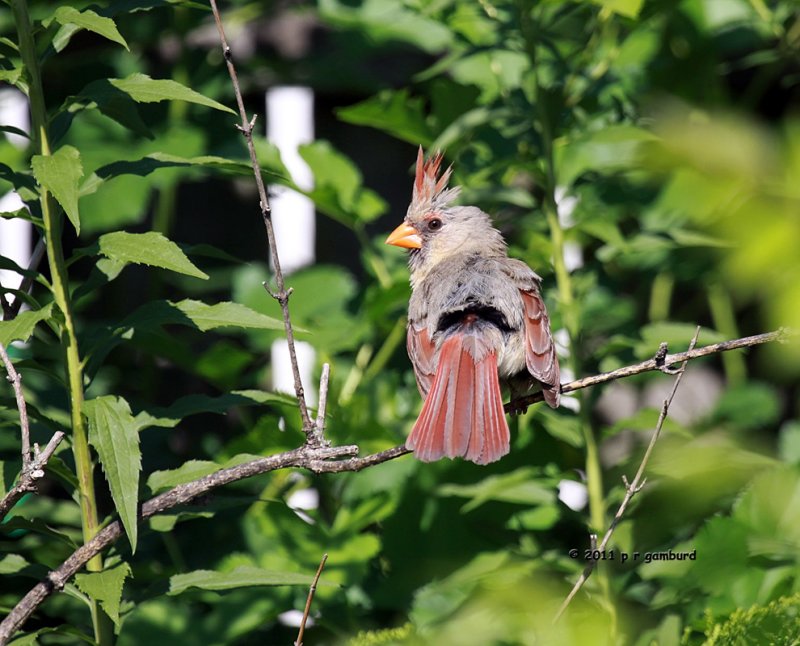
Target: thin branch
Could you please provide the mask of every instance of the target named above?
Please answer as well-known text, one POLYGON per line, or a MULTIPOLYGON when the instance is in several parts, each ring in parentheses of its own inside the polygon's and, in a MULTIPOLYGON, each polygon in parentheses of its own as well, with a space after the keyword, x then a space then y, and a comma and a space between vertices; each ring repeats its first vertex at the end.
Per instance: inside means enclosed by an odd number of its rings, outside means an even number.
POLYGON ((309 615, 314 595, 323 569, 326 563, 328 556, 326 552, 322 558, 311 585, 308 594, 304 611, 300 625, 297 639, 294 644, 294 646, 303 646, 303 639, 305 628, 309 615))
MULTIPOLYGON (((664 400, 655 429, 632 482, 628 483, 627 478, 623 477, 623 481, 626 486, 626 493, 602 540, 596 549, 602 552, 606 548, 609 541, 634 495, 640 491, 644 484, 643 474, 660 435, 671 405, 681 381, 690 357, 686 356, 682 362, 680 367, 677 371, 673 386, 668 398, 664 400)), ((574 597, 590 576, 597 564, 597 560, 590 560, 579 578, 561 605, 554 618, 554 622, 558 621, 565 611, 574 597)), ((694 351, 700 332, 700 327, 698 326, 687 351, 680 355, 689 355, 694 351)), ((597 536, 593 534, 594 542, 597 536)), ((665 367, 668 365, 665 359, 665 367)))
POLYGON ((219 34, 223 54, 232 83, 242 124, 236 127, 243 133, 246 141, 258 191, 261 212, 265 227, 274 267, 277 292, 267 290, 280 305, 282 313, 294 380, 295 391, 303 423, 304 432, 309 436, 314 432, 314 424, 308 411, 297 358, 293 329, 288 305, 291 289, 287 290, 282 272, 267 193, 263 180, 253 141, 253 130, 256 119, 256 114, 249 120, 244 104, 237 74, 233 61, 231 51, 226 38, 216 0, 209 0, 219 34))
MULTIPOLYGON (((358 472, 412 452, 403 445, 362 457, 356 457, 359 450, 357 446, 330 447, 317 447, 306 445, 294 450, 224 469, 194 481, 180 485, 143 503, 139 518, 143 520, 186 503, 221 486, 246 478, 283 468, 304 468, 316 473, 358 472)), ((12 634, 19 629, 41 603, 56 590, 61 590, 71 577, 93 557, 101 552, 123 535, 121 521, 114 521, 98 533, 95 538, 76 550, 69 558, 32 589, 0 624, 0 645, 5 644, 12 634)), ((665 357, 663 365, 668 367, 676 358, 685 363, 691 359, 732 349, 752 346, 785 339, 790 332, 782 331, 735 340, 665 357)), ((658 368, 649 366, 649 362, 562 385, 562 391, 568 392, 658 368)), ((632 490, 642 484, 634 478, 632 490)))
POLYGON ((43 451, 39 452, 38 445, 34 443, 34 457, 29 464, 28 468, 22 470, 19 480, 0 502, 0 521, 2 521, 15 504, 28 492, 36 491, 36 482, 45 476, 44 468, 65 436, 63 432, 57 431, 51 438, 43 451))
MULTIPOLYGON (((796 335, 796 331, 786 328, 782 328, 776 331, 722 342, 671 355, 665 353, 665 343, 659 348, 659 352, 651 359, 612 371, 576 380, 561 386, 561 393, 567 393, 619 379, 657 370, 671 375, 669 366, 693 359, 731 350, 754 346, 775 341, 785 341, 796 335)), ((515 409, 522 409, 534 403, 544 401, 541 391, 515 399, 504 406, 507 413, 515 409)))
POLYGON ((307 435, 307 441, 314 446, 328 446, 331 444, 324 438, 325 420, 329 385, 330 367, 329 363, 323 363, 319 391, 319 401, 316 421, 314 427, 313 432, 307 435))
POLYGON ((17 406, 19 413, 21 433, 22 472, 24 473, 29 469, 31 462, 30 438, 29 423, 26 405, 22 391, 21 384, 21 378, 9 357, 4 346, 0 342, 0 358, 5 366, 8 375, 8 379, 12 384, 16 399, 17 406))

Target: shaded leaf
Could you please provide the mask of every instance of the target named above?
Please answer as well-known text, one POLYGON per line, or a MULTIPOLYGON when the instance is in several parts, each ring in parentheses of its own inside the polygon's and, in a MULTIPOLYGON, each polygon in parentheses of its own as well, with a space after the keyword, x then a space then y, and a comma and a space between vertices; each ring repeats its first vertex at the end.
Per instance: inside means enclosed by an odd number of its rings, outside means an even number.
POLYGON ((101 572, 83 573, 76 574, 75 583, 80 590, 91 598, 99 602, 117 627, 121 626, 119 613, 122 591, 126 578, 132 574, 128 563, 122 562, 101 572))
POLYGON ((83 174, 79 151, 71 146, 63 146, 51 155, 35 155, 31 160, 31 164, 34 175, 39 184, 51 192, 67 214, 77 233, 80 233, 80 223, 78 207, 78 183, 83 174))
POLYGON ((138 427, 128 404, 124 399, 113 396, 103 396, 85 402, 84 410, 89 422, 89 441, 98 453, 115 505, 126 531, 133 553, 136 549, 138 529, 137 518, 139 479, 141 468, 141 454, 139 440, 138 427))

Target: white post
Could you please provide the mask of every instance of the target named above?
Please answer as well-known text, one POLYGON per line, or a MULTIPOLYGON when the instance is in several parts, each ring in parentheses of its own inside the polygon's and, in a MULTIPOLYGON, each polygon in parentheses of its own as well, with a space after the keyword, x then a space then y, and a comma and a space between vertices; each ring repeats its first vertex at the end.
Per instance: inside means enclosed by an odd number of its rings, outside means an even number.
MULTIPOLYGON (((24 269, 30 264, 32 245, 32 224, 19 218, 11 219, 0 219, 0 255, 11 259, 24 269)), ((30 129, 28 102, 24 94, 13 88, 2 88, 0 92, 0 123, 13 126, 26 132, 30 129)), ((0 197, 0 212, 14 211, 23 208, 24 204, 16 192, 12 191, 0 197)), ((0 270, 0 283, 6 288, 18 288, 23 277, 11 270, 0 270)), ((12 144, 19 147, 25 147, 28 142, 23 136, 10 133, 3 133, 12 144)), ((15 297, 9 294, 8 299, 9 303, 13 303, 15 297)))
MULTIPOLYGON (((313 185, 313 177, 310 170, 298 153, 298 145, 312 142, 314 135, 313 104, 313 91, 308 87, 281 86, 269 89, 266 95, 267 137, 279 150, 281 157, 295 184, 304 190, 310 190, 313 185)), ((274 185, 271 189, 270 205, 282 270, 286 275, 315 262, 315 212, 313 202, 302 194, 274 185)), ((273 343, 271 353, 273 388, 277 391, 294 393, 294 382, 286 340, 280 340, 273 343)), ((297 358, 307 400, 310 406, 316 406, 317 390, 312 378, 316 355, 312 346, 302 341, 296 342, 297 358)))

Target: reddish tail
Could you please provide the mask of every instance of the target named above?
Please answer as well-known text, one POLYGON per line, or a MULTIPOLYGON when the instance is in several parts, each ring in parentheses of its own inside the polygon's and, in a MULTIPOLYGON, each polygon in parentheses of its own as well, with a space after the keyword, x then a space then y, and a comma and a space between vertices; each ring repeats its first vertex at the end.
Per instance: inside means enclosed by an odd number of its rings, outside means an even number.
POLYGON ((413 450, 417 458, 426 462, 437 460, 443 457, 462 457, 477 464, 486 464, 497 460, 510 451, 510 435, 503 408, 498 376, 496 355, 481 341, 469 333, 457 332, 444 341, 441 347, 436 373, 420 414, 406 442, 406 447, 413 450))

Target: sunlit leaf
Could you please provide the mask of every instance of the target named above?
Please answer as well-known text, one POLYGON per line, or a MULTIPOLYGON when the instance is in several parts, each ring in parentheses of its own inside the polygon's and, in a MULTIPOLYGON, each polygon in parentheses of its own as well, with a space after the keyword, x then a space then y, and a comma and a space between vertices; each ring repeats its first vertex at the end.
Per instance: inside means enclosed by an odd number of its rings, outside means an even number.
MULTIPOLYGON (((55 21, 64 26, 70 25, 91 31, 121 45, 127 50, 129 50, 128 44, 119 32, 114 21, 110 18, 101 16, 89 9, 79 11, 73 7, 63 6, 57 9, 54 15, 55 21)), ((56 51, 61 51, 66 45, 74 30, 60 30, 53 40, 53 46, 56 51)))
POLYGON ((201 271, 191 262, 177 245, 157 232, 138 233, 112 232, 99 237, 99 252, 103 255, 118 262, 127 263, 143 264, 162 268, 202 279, 208 279, 208 275, 201 271))
POLYGON ((21 312, 16 318, 6 321, 0 321, 0 343, 6 346, 15 341, 27 341, 31 335, 37 323, 50 317, 53 309, 53 304, 51 303, 46 306, 38 310, 21 312))

